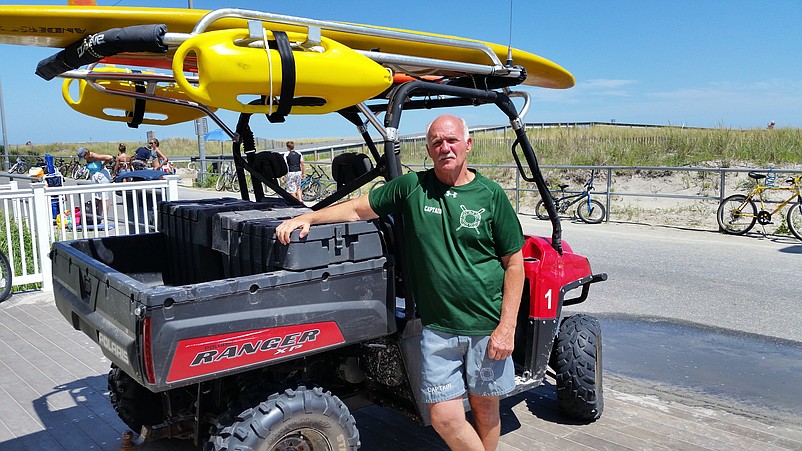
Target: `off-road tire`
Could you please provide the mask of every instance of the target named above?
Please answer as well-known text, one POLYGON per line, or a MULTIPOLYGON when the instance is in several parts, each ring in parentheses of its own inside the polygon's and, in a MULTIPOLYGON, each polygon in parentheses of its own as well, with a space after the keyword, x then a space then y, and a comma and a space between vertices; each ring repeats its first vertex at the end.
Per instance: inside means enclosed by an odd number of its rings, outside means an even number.
POLYGON ((149 426, 159 424, 164 421, 163 409, 160 395, 147 390, 113 363, 108 376, 108 385, 110 401, 115 411, 123 422, 135 432, 139 433, 143 425, 149 426))
POLYGON ((598 224, 602 222, 606 215, 606 210, 602 203, 591 198, 590 203, 591 207, 589 212, 587 202, 584 201, 580 202, 577 208, 577 216, 584 222, 590 224, 598 224))
POLYGON ((717 219, 720 230, 726 234, 741 235, 752 229, 756 222, 757 218, 757 208, 754 201, 750 200, 744 204, 747 197, 739 193, 726 198, 720 203, 717 213, 717 219))
POLYGON ((603 409, 602 356, 602 338, 600 324, 596 318, 582 314, 565 317, 561 322, 559 333, 556 339, 551 360, 551 364, 556 374, 556 382, 558 406, 562 414, 570 418, 583 421, 594 421, 601 416, 603 409))
POLYGON ((801 240, 802 240, 802 201, 793 204, 789 209, 786 216, 787 222, 787 226, 794 236, 801 240))
POLYGON ((301 385, 297 390, 286 389, 282 394, 274 394, 254 408, 247 409, 235 417, 230 425, 213 430, 204 450, 211 451, 257 450, 262 451, 281 449, 301 449, 313 451, 350 450, 357 450, 360 444, 358 431, 353 417, 342 401, 336 396, 319 388, 308 389, 301 385))

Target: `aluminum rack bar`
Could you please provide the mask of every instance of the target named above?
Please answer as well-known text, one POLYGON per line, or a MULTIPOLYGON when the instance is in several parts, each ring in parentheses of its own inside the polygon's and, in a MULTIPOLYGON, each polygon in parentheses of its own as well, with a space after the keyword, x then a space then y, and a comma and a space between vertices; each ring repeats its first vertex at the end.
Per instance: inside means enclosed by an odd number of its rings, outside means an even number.
POLYGON ((210 12, 200 19, 191 34, 198 34, 204 32, 211 24, 217 20, 228 17, 277 22, 292 25, 312 27, 317 27, 328 30, 414 42, 425 43, 476 50, 485 53, 493 65, 502 68, 506 67, 492 49, 484 43, 474 41, 424 35, 415 33, 384 29, 366 26, 341 23, 257 11, 233 8, 223 8, 210 12))
POLYGON ((156 82, 175 82, 174 78, 170 75, 163 74, 117 73, 93 71, 94 65, 90 65, 88 70, 73 70, 63 73, 58 77, 86 80, 88 85, 99 92, 136 99, 166 103, 199 110, 209 117, 233 140, 237 140, 237 135, 207 106, 197 102, 165 97, 158 97, 149 92, 141 93, 133 91, 124 91, 106 88, 96 82, 100 80, 112 80, 156 82))

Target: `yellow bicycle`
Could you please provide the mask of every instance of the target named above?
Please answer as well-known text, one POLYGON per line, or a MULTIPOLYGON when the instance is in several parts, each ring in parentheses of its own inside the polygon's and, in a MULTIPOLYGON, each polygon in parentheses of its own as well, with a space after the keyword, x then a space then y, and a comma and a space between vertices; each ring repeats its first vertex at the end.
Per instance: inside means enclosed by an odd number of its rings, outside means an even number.
POLYGON ((755 186, 747 195, 739 194, 732 195, 724 199, 719 206, 717 214, 717 220, 721 231, 730 234, 740 235, 746 233, 753 228, 756 223, 763 225, 771 224, 773 215, 777 214, 784 207, 796 199, 787 212, 786 216, 788 228, 798 239, 802 240, 802 195, 800 191, 800 180, 802 176, 796 176, 786 180, 787 186, 779 186, 761 183, 762 179, 766 178, 765 174, 754 172, 748 172, 749 177, 755 181, 755 186), (768 201, 763 196, 769 192, 790 192, 790 196, 782 201, 768 201), (776 207, 772 209, 767 205, 776 202, 776 207), (761 207, 758 211, 757 201, 761 207))

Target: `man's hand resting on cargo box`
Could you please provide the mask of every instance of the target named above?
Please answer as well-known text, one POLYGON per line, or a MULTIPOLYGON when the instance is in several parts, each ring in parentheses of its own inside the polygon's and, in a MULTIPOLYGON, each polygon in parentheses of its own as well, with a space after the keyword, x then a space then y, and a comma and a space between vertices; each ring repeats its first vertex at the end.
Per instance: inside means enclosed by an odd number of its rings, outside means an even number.
POLYGON ((377 218, 379 216, 371 209, 367 194, 343 203, 330 206, 321 210, 308 213, 286 220, 276 228, 276 238, 283 244, 289 244, 291 239, 292 232, 297 229, 301 229, 299 236, 301 239, 307 236, 311 225, 318 224, 326 224, 340 222, 351 222, 361 220, 369 220, 377 218))

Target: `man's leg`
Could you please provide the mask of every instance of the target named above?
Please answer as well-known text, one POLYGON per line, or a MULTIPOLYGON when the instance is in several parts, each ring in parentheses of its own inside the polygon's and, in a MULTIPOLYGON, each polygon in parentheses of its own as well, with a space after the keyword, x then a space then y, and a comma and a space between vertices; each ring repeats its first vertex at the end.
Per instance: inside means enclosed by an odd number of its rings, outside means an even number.
POLYGON ((494 450, 497 448, 500 436, 500 406, 499 397, 493 396, 478 396, 469 394, 468 396, 475 425, 476 431, 483 445, 485 450, 494 450))
MULTIPOLYGON (((489 449, 484 446, 477 432, 467 420, 465 415, 462 398, 460 397, 446 401, 428 404, 432 425, 451 450, 482 451, 489 449)), ((498 440, 498 432, 496 435, 496 443, 498 440)))

